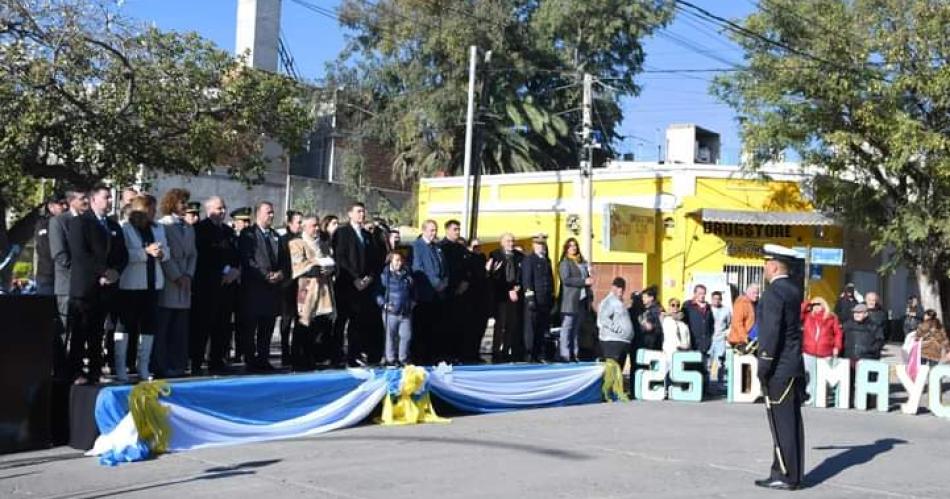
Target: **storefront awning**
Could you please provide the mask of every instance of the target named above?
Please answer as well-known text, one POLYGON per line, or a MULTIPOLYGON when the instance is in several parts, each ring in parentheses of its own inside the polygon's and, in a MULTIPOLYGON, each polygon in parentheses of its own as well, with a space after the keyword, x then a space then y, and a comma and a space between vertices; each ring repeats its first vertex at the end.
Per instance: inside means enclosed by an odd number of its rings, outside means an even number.
POLYGON ((741 224, 766 225, 818 226, 835 225, 835 221, 818 212, 768 212, 714 209, 702 209, 695 213, 704 221, 741 224))

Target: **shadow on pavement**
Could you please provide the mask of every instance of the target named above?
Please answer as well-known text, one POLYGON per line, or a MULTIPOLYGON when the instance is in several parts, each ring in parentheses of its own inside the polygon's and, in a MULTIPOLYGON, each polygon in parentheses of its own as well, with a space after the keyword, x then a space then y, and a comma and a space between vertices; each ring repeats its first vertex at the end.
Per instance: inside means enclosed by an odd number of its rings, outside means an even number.
POLYGON ((38 471, 29 471, 31 472, 26 472, 5 476, 0 476, 0 481, 8 479, 18 478, 21 477, 33 475, 39 473, 38 471))
POLYGON ((76 497, 84 499, 95 499, 107 497, 114 497, 135 492, 140 492, 153 489, 163 488, 168 486, 204 480, 214 480, 239 476, 257 474, 252 468, 260 468, 281 462, 283 459, 274 459, 270 460, 252 461, 232 465, 215 467, 204 470, 202 474, 182 479, 154 482, 132 487, 97 491, 87 491, 79 493, 72 493, 67 497, 76 497))
POLYGON ((907 444, 906 440, 895 438, 878 439, 871 444, 847 446, 831 446, 813 447, 814 450, 840 450, 844 451, 827 458, 804 477, 804 483, 809 487, 814 487, 830 479, 849 468, 865 464, 871 461, 877 456, 893 449, 896 445, 907 444))
POLYGON ((10 459, 0 460, 0 470, 4 470, 22 467, 46 464, 60 461, 64 461, 76 459, 82 459, 86 457, 82 452, 69 452, 69 453, 57 455, 36 457, 30 457, 18 459, 10 459))
POLYGON ((467 438, 449 438, 414 436, 407 437, 374 435, 368 437, 346 436, 327 436, 321 438, 327 440, 354 441, 366 441, 377 442, 383 440, 418 443, 423 442, 443 444, 453 444, 469 446, 476 446, 517 451, 567 460, 583 460, 592 459, 590 455, 563 449, 537 446, 492 440, 483 440, 467 438))

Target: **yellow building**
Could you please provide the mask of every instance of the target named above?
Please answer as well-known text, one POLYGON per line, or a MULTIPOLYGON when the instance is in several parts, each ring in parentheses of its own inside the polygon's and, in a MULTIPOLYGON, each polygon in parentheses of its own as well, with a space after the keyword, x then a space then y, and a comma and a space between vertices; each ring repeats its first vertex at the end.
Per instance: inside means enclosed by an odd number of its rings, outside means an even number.
MULTIPOLYGON (((615 162, 593 171, 593 235, 591 260, 596 283, 594 296, 602 297, 613 276, 623 275, 634 290, 656 285, 664 301, 676 296, 682 298, 694 284, 702 283, 711 288, 740 293, 750 283, 761 282, 763 265, 758 251, 764 243, 774 243, 796 248, 815 262, 805 276, 809 294, 826 297, 832 304, 844 282, 842 232, 831 220, 816 212, 801 191, 806 178, 797 164, 777 164, 761 170, 757 178, 745 177, 737 166, 702 164, 665 164, 645 162, 615 162)), ((566 239, 574 237, 583 244, 588 206, 579 170, 483 176, 479 199, 478 237, 490 247, 504 231, 513 232, 527 250, 531 235, 541 232, 548 234, 551 258, 556 262, 566 239)), ((460 176, 422 179, 417 197, 419 220, 431 218, 443 223, 450 219, 462 220, 464 182, 460 176)))

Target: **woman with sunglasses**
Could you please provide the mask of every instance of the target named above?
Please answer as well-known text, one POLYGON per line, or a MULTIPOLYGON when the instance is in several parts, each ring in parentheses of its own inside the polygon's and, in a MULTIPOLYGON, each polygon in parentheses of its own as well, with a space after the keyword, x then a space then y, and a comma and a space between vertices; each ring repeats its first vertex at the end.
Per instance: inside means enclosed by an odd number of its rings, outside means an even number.
POLYGON ((816 388, 818 359, 836 358, 843 348, 843 335, 841 325, 837 317, 829 308, 827 301, 820 296, 803 302, 802 313, 803 334, 802 341, 803 358, 807 379, 806 389, 807 397, 806 404, 814 403, 813 398, 816 388))
MULTIPOLYGON (((667 364, 668 373, 672 365, 672 358, 674 353, 678 351, 686 351, 690 350, 691 341, 690 336, 690 331, 685 321, 685 315, 682 309, 680 300, 674 298, 669 300, 668 305, 668 309, 664 313, 662 319, 663 342, 662 347, 667 364)), ((667 374, 667 383, 670 377, 667 374)))

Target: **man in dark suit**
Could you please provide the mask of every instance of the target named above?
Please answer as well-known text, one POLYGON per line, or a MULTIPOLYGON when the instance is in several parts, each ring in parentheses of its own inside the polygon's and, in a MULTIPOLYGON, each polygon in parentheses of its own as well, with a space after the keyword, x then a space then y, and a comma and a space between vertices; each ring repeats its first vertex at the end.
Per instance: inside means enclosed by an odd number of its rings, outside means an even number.
POLYGON ((101 375, 102 359, 102 339, 105 304, 112 297, 122 271, 128 262, 128 255, 121 226, 106 216, 112 209, 112 196, 110 188, 99 186, 88 193, 90 209, 80 215, 69 218, 67 225, 67 236, 70 258, 70 284, 69 288, 71 335, 69 353, 70 372, 77 384, 97 383, 101 375), (88 373, 84 376, 82 372, 83 357, 88 358, 88 373))
POLYGON ((50 220, 67 210, 65 197, 52 197, 46 202, 44 215, 40 217, 35 225, 34 234, 34 250, 36 294, 46 296, 54 296, 55 268, 50 246, 49 231, 50 220))
POLYGON ((795 251, 776 245, 765 245, 764 250, 766 258, 765 276, 770 283, 759 302, 758 329, 757 372, 765 399, 768 418, 773 440, 773 461, 770 477, 754 482, 761 487, 782 490, 794 490, 800 486, 803 472, 804 435, 801 408, 804 397, 804 373, 802 353, 802 335, 800 318, 803 295, 802 289, 789 278, 789 268, 796 260, 795 251))
POLYGON ((59 317, 59 328, 64 347, 68 344, 69 329, 68 318, 69 314, 70 274, 71 261, 67 237, 68 220, 85 212, 89 206, 88 198, 85 192, 73 190, 66 193, 67 210, 60 214, 51 218, 49 222, 48 231, 50 251, 54 266, 54 289, 59 317))
POLYGON ((464 363, 471 364, 481 363, 481 353, 482 339, 486 333, 488 318, 492 315, 493 297, 486 267, 487 257, 481 251, 480 240, 472 239, 469 243, 464 260, 469 285, 467 293, 465 323, 463 335, 463 347, 461 359, 464 363))
MULTIPOLYGON (((476 319, 471 315, 475 308, 469 292, 470 283, 469 270, 467 263, 468 253, 465 243, 460 236, 460 223, 455 219, 447 221, 444 225, 445 237, 439 242, 447 267, 448 285, 445 291, 446 302, 443 311, 447 325, 456 322, 467 325, 476 319)), ((465 354, 465 329, 458 329, 446 330, 443 338, 445 343, 442 349, 442 355, 454 361, 460 360, 465 354)))
POLYGON ((447 356, 449 332, 458 328, 457 318, 450 323, 444 323, 445 314, 444 310, 446 291, 449 284, 449 270, 442 250, 437 243, 438 226, 434 220, 427 220, 422 224, 420 237, 413 242, 413 258, 411 268, 417 301, 412 320, 414 332, 412 340, 413 356, 425 364, 431 364, 440 361, 451 361, 447 356))
POLYGON ((524 290, 525 302, 525 319, 524 340, 531 362, 540 362, 545 359, 545 340, 550 328, 550 316, 554 301, 554 284, 552 264, 547 253, 546 234, 537 234, 532 240, 533 251, 522 260, 522 286, 524 290))
POLYGON ((231 321, 240 274, 240 259, 237 246, 237 238, 233 231, 224 221, 227 213, 225 204, 221 198, 214 196, 204 202, 206 217, 195 225, 197 258, 192 300, 192 314, 193 326, 190 331, 189 350, 192 375, 199 374, 208 348, 208 370, 215 374, 226 374, 228 369, 226 361, 232 335, 231 321))
POLYGON ((271 203, 266 201, 258 203, 255 212, 255 223, 242 231, 239 242, 242 271, 241 294, 241 312, 244 316, 242 333, 245 337, 243 350, 247 369, 253 372, 266 372, 274 369, 269 361, 270 345, 277 317, 280 311, 281 284, 285 277, 279 244, 279 236, 272 227, 274 216, 274 209, 271 203))
POLYGON ((280 259, 284 265, 281 269, 286 277, 282 283, 282 290, 280 318, 281 365, 285 368, 290 366, 295 355, 291 354, 297 350, 292 347, 292 328, 297 318, 297 295, 298 287, 297 280, 290 278, 292 274, 289 252, 289 241, 300 238, 302 215, 299 211, 289 210, 286 214, 286 225, 284 234, 279 237, 279 251, 286 254, 280 259))
MULTIPOLYGON (((54 196, 47 200, 45 208, 45 214, 37 222, 34 233, 34 240, 35 248, 34 252, 36 291, 37 295, 54 297, 55 287, 55 263, 50 241, 51 220, 69 209, 64 196, 54 196)), ((58 377, 63 371, 66 366, 65 333, 64 323, 57 309, 52 311, 57 318, 56 325, 57 329, 53 343, 53 354, 54 374, 58 377)), ((59 223, 56 228, 59 233, 60 242, 65 241, 65 227, 59 223)), ((57 303, 53 302, 55 308, 57 303)))
MULTIPOLYGON (((334 232, 332 241, 338 272, 336 283, 337 299, 337 317, 334 334, 339 338, 346 330, 348 346, 347 359, 351 366, 367 363, 366 352, 367 336, 370 325, 367 317, 378 310, 373 300, 374 275, 379 270, 370 268, 377 257, 374 253, 375 246, 372 241, 370 233, 363 228, 366 212, 363 203, 357 202, 351 205, 348 211, 349 223, 341 226, 334 232)), ((337 352, 331 352, 331 358, 336 356, 337 352)))
POLYGON ((712 310, 706 299, 707 288, 701 284, 694 286, 694 295, 692 300, 686 302, 683 307, 686 322, 690 332, 691 349, 700 352, 702 356, 701 368, 703 373, 703 387, 704 393, 708 388, 708 364, 707 359, 715 328, 712 310))

